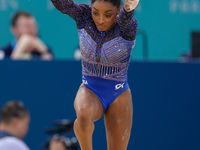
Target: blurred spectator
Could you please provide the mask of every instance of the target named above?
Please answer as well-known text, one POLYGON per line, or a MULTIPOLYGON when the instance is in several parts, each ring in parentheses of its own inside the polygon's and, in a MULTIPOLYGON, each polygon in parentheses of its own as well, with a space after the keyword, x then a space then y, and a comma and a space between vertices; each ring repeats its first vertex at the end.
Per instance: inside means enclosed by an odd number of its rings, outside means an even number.
POLYGON ((76 61, 80 61, 81 59, 81 55, 80 46, 78 45, 74 52, 74 58, 76 61))
MULTIPOLYGON (((21 101, 9 101, 3 106, 1 111, 0 130, 0 150, 30 150, 26 144, 22 141, 22 139, 26 134, 28 130, 29 126, 30 119, 30 115, 28 111, 24 105, 21 101)), ((50 150, 66 150, 65 148, 62 140, 58 140, 54 138, 53 137, 50 143, 50 150)))
POLYGON ((50 60, 53 58, 52 53, 50 49, 38 36, 38 31, 35 18, 29 12, 23 11, 17 11, 13 16, 11 22, 11 30, 15 38, 13 41, 4 47, 0 49, 0 56, 3 57, 7 57, 15 60, 16 59, 35 59, 50 60))

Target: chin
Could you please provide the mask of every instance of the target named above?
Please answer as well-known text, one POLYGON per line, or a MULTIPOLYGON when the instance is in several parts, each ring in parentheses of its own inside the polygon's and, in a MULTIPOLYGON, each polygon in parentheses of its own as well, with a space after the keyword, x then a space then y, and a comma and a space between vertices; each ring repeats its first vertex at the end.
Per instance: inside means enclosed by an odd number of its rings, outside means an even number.
POLYGON ((108 30, 100 28, 98 28, 98 30, 104 32, 108 31, 108 30))

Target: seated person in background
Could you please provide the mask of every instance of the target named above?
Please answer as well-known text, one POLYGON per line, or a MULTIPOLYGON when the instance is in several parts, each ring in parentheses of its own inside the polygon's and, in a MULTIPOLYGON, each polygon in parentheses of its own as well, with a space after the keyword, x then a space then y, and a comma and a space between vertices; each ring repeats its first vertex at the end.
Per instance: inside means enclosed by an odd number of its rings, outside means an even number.
MULTIPOLYGON (((24 105, 21 101, 9 101, 3 106, 1 111, 0 130, 0 150, 30 150, 23 140, 22 141, 23 138, 26 134, 28 130, 29 126, 30 119, 30 115, 28 111, 24 105)), ((53 137, 50 143, 50 147, 49 150, 66 150, 62 140, 58 140, 54 138, 53 137)))
POLYGON ((74 58, 76 61, 80 61, 81 59, 81 55, 80 46, 78 45, 74 52, 74 58))
POLYGON ((53 57, 51 51, 45 43, 44 44, 38 36, 38 31, 35 18, 29 13, 25 11, 17 11, 13 16, 11 22, 11 30, 15 38, 10 44, 2 48, 0 48, 2 54, 2 52, 4 52, 4 56, 15 60, 18 59, 31 59, 38 58, 44 60, 51 60, 53 57))

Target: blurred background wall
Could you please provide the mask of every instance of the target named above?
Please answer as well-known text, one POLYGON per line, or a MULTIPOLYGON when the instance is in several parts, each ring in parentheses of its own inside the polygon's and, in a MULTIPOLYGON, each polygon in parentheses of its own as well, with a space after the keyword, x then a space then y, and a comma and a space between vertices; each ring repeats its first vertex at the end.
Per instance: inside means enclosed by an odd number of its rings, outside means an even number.
MULTIPOLYGON (((134 110, 132 132, 129 144, 128 150, 200 150, 200 118, 199 120, 200 112, 200 79, 200 63, 176 63, 140 62, 132 62, 129 69, 128 78, 132 94, 134 110)), ((41 147, 45 142, 47 138, 53 136, 44 133, 45 129, 49 127, 56 129, 51 123, 56 120, 63 119, 75 119, 76 117, 73 105, 74 98, 81 82, 81 63, 76 61, 53 61, 49 62, 39 61, 0 61, 0 108, 7 100, 18 99, 22 100, 30 111, 31 115, 31 119, 30 128, 25 140, 32 150, 42 150, 41 147)), ((106 138, 103 117, 95 123, 95 129, 93 138, 94 144, 93 143, 94 150, 106 150, 106 138)), ((66 136, 73 136, 73 134, 67 134, 66 136)))
MULTIPOLYGON (((137 43, 132 53, 132 59, 139 60, 143 59, 144 57, 150 60, 178 60, 180 55, 184 54, 189 52, 191 48, 191 44, 190 35, 191 31, 200 29, 200 0, 166 0, 162 1, 158 0, 151 1, 147 0, 141 0, 137 8, 135 13, 135 17, 138 21, 139 25, 138 29, 138 33, 136 39, 137 43)), ((9 28, 10 18, 15 11, 21 9, 27 10, 34 14, 38 22, 40 32, 40 36, 45 42, 51 46, 57 59, 65 59, 72 60, 74 56, 74 51, 78 45, 78 36, 75 21, 66 15, 62 14, 52 6, 50 0, 44 0, 40 1, 32 0, 0 0, 0 47, 8 43, 13 38, 10 32, 9 28)), ((90 4, 90 0, 75 0, 75 2, 80 3, 86 3, 90 4)))

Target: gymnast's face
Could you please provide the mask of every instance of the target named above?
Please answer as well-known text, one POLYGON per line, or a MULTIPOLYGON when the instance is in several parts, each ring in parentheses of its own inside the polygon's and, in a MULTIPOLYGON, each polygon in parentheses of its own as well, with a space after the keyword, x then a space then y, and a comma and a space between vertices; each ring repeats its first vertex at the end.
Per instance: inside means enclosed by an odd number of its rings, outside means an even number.
POLYGON ((107 31, 116 23, 117 19, 117 17, 115 17, 119 14, 120 8, 119 8, 116 6, 115 6, 110 2, 99 0, 98 0, 93 3, 92 4, 92 17, 98 30, 103 31, 107 31))

